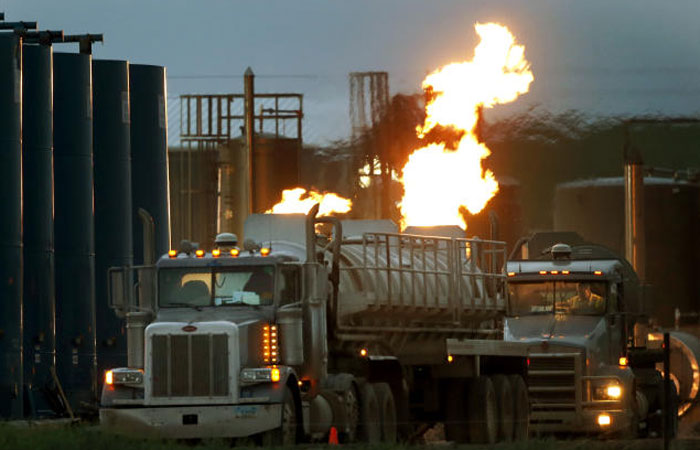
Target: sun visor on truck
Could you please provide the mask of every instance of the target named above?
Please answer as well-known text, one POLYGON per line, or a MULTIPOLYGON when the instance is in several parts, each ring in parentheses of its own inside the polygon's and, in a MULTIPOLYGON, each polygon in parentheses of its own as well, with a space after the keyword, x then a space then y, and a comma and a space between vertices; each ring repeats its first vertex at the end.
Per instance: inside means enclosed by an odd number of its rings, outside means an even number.
POLYGON ((302 214, 252 214, 247 217, 244 226, 244 239, 251 239, 258 243, 263 243, 271 241, 288 241, 305 245, 305 228, 306 216, 302 214))

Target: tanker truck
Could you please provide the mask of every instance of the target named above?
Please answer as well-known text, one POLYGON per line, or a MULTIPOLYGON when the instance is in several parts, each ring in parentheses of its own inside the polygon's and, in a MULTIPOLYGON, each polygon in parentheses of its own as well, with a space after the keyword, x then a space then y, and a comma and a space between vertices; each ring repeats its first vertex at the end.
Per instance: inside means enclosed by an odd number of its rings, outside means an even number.
POLYGON ((342 221, 332 217, 317 217, 318 205, 306 215, 251 214, 245 223, 243 246, 231 234, 218 235, 215 248, 207 251, 188 244, 161 257, 153 267, 111 269, 111 306, 126 314, 129 359, 127 366, 105 372, 99 420, 104 427, 133 434, 187 439, 232 438, 281 445, 338 438, 342 442, 394 442, 398 439, 417 439, 437 423, 443 423, 447 440, 484 443, 527 438, 529 425, 528 354, 540 351, 540 343, 506 342, 501 338, 508 309, 504 242, 463 238, 464 231, 435 228, 400 233, 390 221, 342 221))
MULTIPOLYGON (((536 233, 517 244, 506 268, 511 309, 504 325, 504 341, 537 344, 528 353, 526 376, 530 401, 530 424, 534 433, 591 433, 600 432, 620 436, 660 436, 662 431, 664 404, 662 377, 660 373, 662 356, 660 333, 649 333, 643 290, 635 272, 628 262, 605 247, 587 243, 574 232, 536 233)), ((678 397, 674 388, 669 403, 672 433, 677 429, 678 397)))

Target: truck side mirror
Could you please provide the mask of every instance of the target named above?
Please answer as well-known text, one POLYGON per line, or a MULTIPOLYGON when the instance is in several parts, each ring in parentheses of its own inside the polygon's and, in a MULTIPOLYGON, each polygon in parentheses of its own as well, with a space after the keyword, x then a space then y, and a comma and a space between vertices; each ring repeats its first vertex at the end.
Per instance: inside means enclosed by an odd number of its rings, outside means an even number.
POLYGON ((127 272, 127 267, 113 267, 108 270, 108 306, 115 311, 116 316, 124 318, 130 304, 131 285, 128 281, 127 272))

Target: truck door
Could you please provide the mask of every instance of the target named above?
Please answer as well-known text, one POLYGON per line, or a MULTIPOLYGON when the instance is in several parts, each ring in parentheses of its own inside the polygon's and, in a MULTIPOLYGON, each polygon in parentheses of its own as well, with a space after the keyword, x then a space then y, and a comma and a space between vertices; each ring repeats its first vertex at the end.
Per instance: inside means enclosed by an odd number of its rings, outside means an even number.
POLYGON ((620 356, 624 355, 626 343, 626 321, 623 312, 622 302, 620 296, 620 288, 619 283, 611 282, 609 290, 609 300, 607 304, 607 326, 609 339, 610 359, 610 364, 616 364, 620 356))

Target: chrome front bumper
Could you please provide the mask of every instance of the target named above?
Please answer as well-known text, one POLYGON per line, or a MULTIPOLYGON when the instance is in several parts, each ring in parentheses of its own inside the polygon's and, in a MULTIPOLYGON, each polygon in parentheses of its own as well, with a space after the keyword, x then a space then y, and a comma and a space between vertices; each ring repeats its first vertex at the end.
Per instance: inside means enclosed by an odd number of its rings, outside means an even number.
POLYGON ((111 431, 122 432, 147 437, 182 439, 205 438, 243 437, 280 427, 282 410, 280 404, 247 404, 243 405, 193 406, 180 406, 140 408, 106 408, 100 410, 100 425, 111 431))

